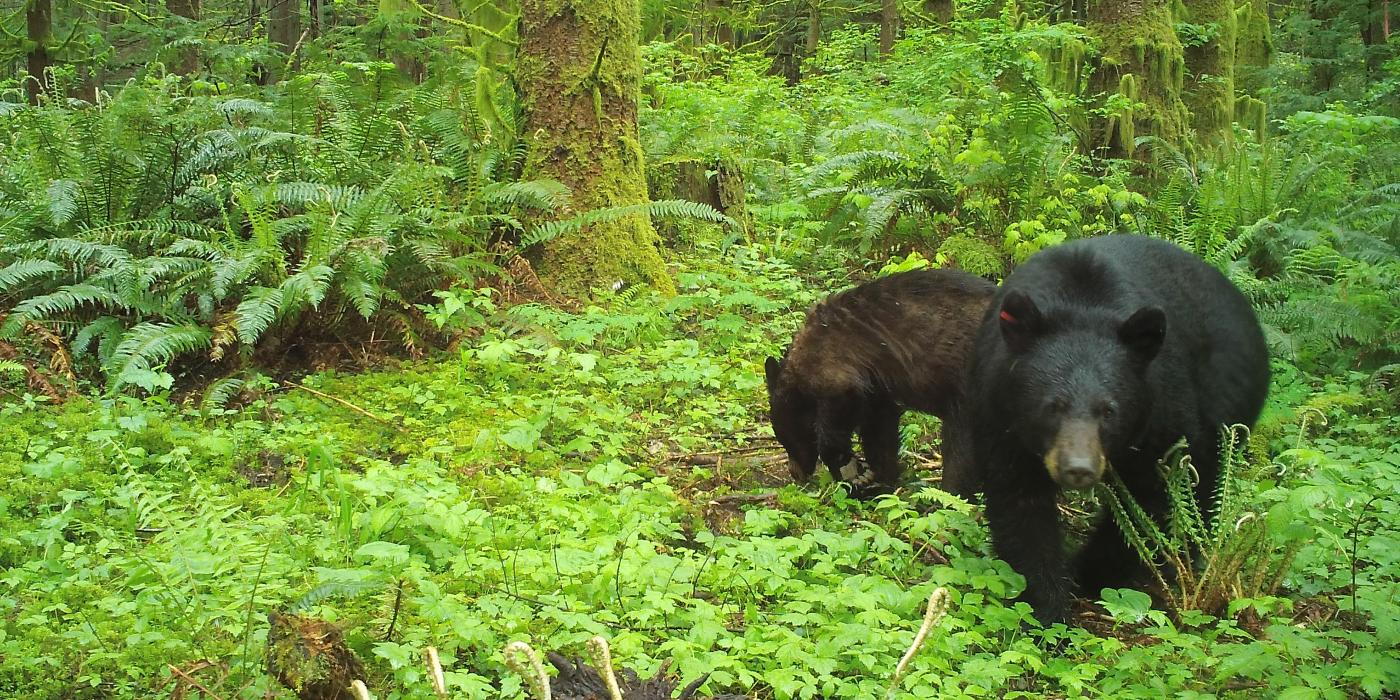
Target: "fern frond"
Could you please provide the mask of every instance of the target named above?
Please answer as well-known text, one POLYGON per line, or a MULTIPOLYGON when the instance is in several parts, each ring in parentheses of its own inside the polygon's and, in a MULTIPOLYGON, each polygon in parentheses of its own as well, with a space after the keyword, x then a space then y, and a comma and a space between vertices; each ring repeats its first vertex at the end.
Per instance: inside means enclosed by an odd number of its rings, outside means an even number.
POLYGON ((76 181, 64 179, 52 181, 46 192, 46 196, 49 213, 49 220, 56 229, 61 229, 73 220, 78 210, 79 186, 76 181))
POLYGON ((225 377, 214 382, 207 388, 201 400, 201 410, 208 411, 212 409, 225 407, 235 394, 242 390, 246 383, 244 379, 233 377, 225 377))
POLYGON ((250 291, 239 304, 235 312, 235 326, 240 342, 249 346, 254 345, 258 339, 276 320, 283 304, 284 292, 279 288, 257 287, 250 291))
POLYGON ((134 370, 150 369, 154 365, 163 364, 181 355, 208 348, 212 339, 212 331, 208 328, 196 325, 179 325, 155 322, 146 322, 137 325, 126 332, 105 364, 109 376, 113 378, 112 390, 116 391, 126 383, 134 370))
POLYGON ((72 352, 75 357, 85 354, 94 339, 101 339, 99 346, 99 359, 104 361, 108 358, 100 351, 104 348, 109 349, 113 347, 111 341, 120 337, 126 327, 119 318, 111 316, 102 316, 85 325, 75 334, 70 346, 72 352))
POLYGON ((658 218, 686 218, 724 224, 733 227, 739 227, 739 223, 709 205, 683 200, 661 200, 650 203, 602 208, 588 211, 565 220, 542 223, 522 237, 519 247, 523 249, 551 240, 561 235, 575 232, 589 225, 616 221, 629 216, 645 214, 658 218))
POLYGON ((49 277, 64 272, 64 268, 48 260, 19 260, 0 270, 0 292, 7 292, 16 287, 45 277, 49 277))

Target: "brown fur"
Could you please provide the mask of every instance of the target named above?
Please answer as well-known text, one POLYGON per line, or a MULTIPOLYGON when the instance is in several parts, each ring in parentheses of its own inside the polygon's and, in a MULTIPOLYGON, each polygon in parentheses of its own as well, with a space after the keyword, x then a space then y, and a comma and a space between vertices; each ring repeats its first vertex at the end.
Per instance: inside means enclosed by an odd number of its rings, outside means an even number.
POLYGON ((859 429, 866 458, 885 487, 898 477, 898 417, 906 407, 948 419, 961 398, 963 369, 995 285, 958 270, 920 270, 892 275, 837 294, 814 306, 783 359, 768 362, 768 382, 775 432, 788 451, 793 478, 802 479, 812 474, 818 456, 834 474, 852 458, 849 435, 859 429))

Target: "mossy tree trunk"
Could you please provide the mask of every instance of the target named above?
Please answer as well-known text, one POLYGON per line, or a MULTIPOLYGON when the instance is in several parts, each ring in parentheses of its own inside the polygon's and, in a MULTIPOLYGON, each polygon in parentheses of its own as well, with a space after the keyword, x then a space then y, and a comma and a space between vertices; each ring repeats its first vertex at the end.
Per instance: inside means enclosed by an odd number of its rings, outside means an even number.
MULTIPOLYGON (((517 66, 525 133, 530 141, 524 177, 556 179, 571 188, 575 211, 648 202, 637 118, 640 87, 639 0, 523 0, 517 66)), ((609 223, 592 225, 577 233, 561 236, 545 243, 536 260, 540 274, 567 295, 584 295, 594 286, 643 282, 668 291, 674 289, 658 250, 658 237, 647 215, 634 215, 609 223)))
POLYGON ((806 57, 814 56, 818 48, 822 34, 822 14, 819 0, 809 0, 805 49, 806 57))
POLYGON ((898 33, 900 20, 898 0, 881 0, 879 35, 879 53, 884 56, 891 53, 898 33))
POLYGON ((1188 116, 1181 98, 1184 76, 1183 46, 1176 35, 1170 0, 1093 0, 1089 3, 1087 28, 1099 41, 1103 53, 1090 85, 1091 94, 1122 95, 1126 104, 1094 127, 1095 150, 1108 157, 1131 157, 1135 150, 1135 138, 1153 134, 1173 144, 1182 146, 1188 116))
POLYGON ((1235 48, 1236 90, 1249 95, 1258 96, 1266 84, 1265 70, 1272 60, 1273 46, 1267 0, 1245 0, 1240 6, 1235 48))
POLYGON ((52 31, 52 0, 31 0, 26 10, 28 50, 27 55, 27 68, 30 78, 26 84, 30 102, 37 104, 48 85, 50 61, 48 50, 52 31))
POLYGON ((1184 0, 1185 21, 1199 32, 1185 49, 1186 71, 1183 96, 1198 142, 1209 147, 1228 143, 1231 133, 1235 110, 1234 64, 1237 27, 1234 0, 1184 0))

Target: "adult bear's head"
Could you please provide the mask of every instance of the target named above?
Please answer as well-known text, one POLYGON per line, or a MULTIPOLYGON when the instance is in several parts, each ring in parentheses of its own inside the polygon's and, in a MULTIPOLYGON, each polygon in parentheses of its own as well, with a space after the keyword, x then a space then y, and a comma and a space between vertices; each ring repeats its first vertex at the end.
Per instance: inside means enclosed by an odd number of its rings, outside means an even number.
POLYGON ((1000 333, 1009 354, 1008 372, 1000 379, 1010 430, 1026 449, 1042 457, 1050 477, 1064 489, 1086 489, 1099 482, 1111 456, 1130 448, 1142 433, 1152 409, 1152 395, 1146 372, 1166 339, 1167 319, 1161 307, 1145 306, 1128 313, 1104 307, 1062 304, 1043 310, 1029 294, 1015 289, 1006 292, 996 312, 1000 333))
POLYGON ((815 472, 818 456, 818 438, 816 432, 815 403, 794 387, 790 377, 785 374, 785 360, 769 357, 765 363, 765 376, 770 405, 770 419, 775 436, 786 451, 790 475, 795 481, 804 482, 815 472))

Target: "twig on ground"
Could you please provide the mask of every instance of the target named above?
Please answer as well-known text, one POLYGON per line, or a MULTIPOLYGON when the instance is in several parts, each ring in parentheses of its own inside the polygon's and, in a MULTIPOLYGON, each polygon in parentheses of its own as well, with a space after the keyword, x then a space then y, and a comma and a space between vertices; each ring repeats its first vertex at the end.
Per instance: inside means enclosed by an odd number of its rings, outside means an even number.
POLYGON ((921 648, 930 630, 943 618, 947 611, 949 603, 949 598, 947 588, 939 587, 932 592, 928 601, 923 622, 911 645, 896 666, 895 672, 885 696, 886 700, 895 697, 895 691, 907 671, 909 663, 921 648))
POLYGON ((173 673, 181 678, 186 683, 202 692, 214 700, 223 700, 222 696, 219 695, 210 690, 198 681, 177 667, 171 664, 166 665, 173 673))
POLYGON ((300 389, 320 398, 334 402, 387 426, 400 433, 406 432, 402 427, 346 400, 309 387, 302 383, 284 382, 285 386, 289 388, 300 389))
POLYGON ((711 505, 722 505, 734 503, 742 503, 763 502, 770 501, 776 498, 777 494, 773 492, 755 494, 745 493, 727 494, 714 497, 708 503, 711 505))

